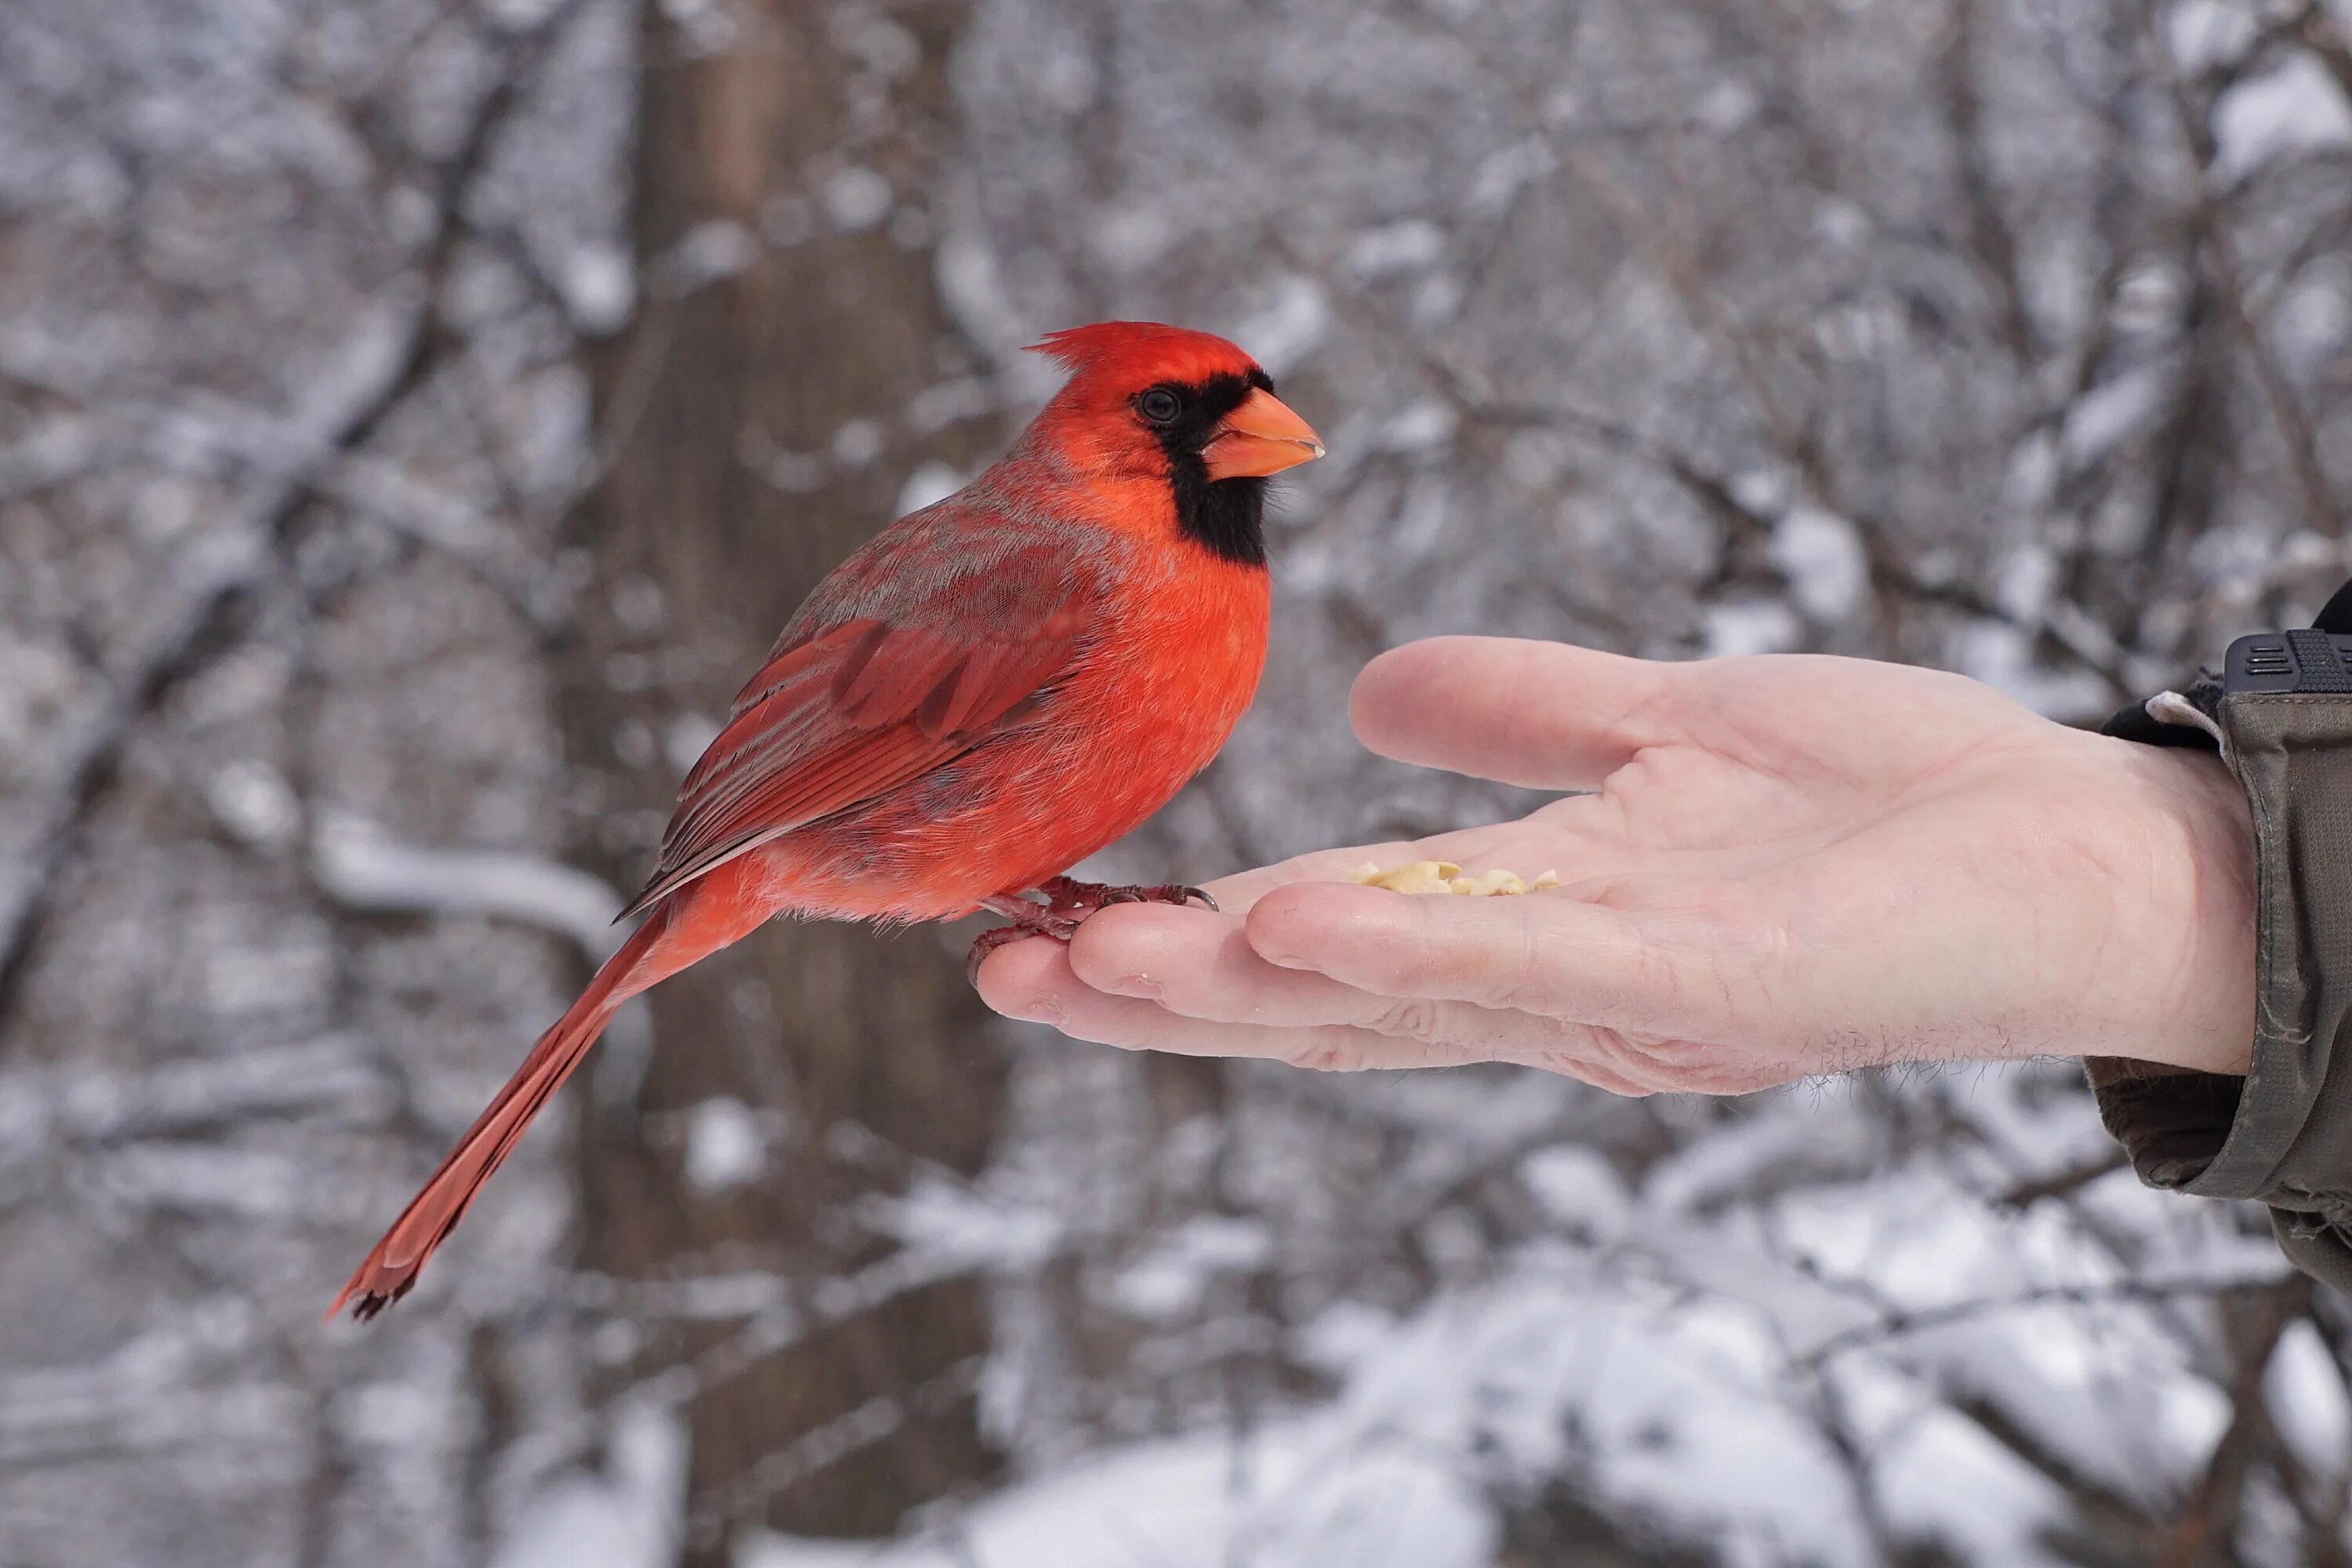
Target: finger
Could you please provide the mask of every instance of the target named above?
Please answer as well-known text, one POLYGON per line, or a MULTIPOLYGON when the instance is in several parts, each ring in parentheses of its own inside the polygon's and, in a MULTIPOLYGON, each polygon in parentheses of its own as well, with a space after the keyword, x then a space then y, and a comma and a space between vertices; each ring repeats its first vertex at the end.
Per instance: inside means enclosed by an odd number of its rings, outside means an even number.
POLYGON ((1600 1026, 1478 1004, 1359 989, 1320 973, 1275 966, 1255 951, 1243 921, 1191 910, 1135 905, 1091 916, 1068 945, 1069 968, 1076 981, 1096 992, 1150 1002, 1169 1013, 1201 1023, 1315 1031, 1338 1026, 1425 1042, 1453 1059, 1505 1061, 1565 1072, 1618 1093, 1656 1092, 1744 1093, 1788 1078, 1786 1058, 1751 1043, 1697 1045, 1688 1040, 1654 1038, 1600 1026))
POLYGON ((1591 1039, 1567 1040, 1564 1032, 1590 1028, 1459 1002, 1360 989, 1318 972, 1274 965, 1255 950, 1241 918, 1164 906, 1131 906, 1102 911, 1084 923, 1068 946, 1068 962, 1075 979, 1095 991, 1153 1002, 1166 1011, 1198 1021, 1296 1028, 1344 1026, 1520 1060, 1526 1051, 1582 1047, 1590 1056, 1601 1054, 1591 1039))
POLYGON ((1311 972, 1280 969, 1255 954, 1238 919, 1172 907, 1130 906, 1103 911, 1087 920, 1066 948, 1070 986, 1061 986, 1059 972, 1046 973, 1030 1000, 1066 1031, 1108 1043, 1202 1054, 1272 1055, 1306 1065, 1328 1066, 1334 1051, 1352 1065, 1398 1066, 1498 1060, 1562 1071, 1618 1093, 1638 1094, 1676 1086, 1671 1072, 1607 1031, 1513 1011, 1363 992, 1311 972), (1190 1024, 1228 1027, 1181 1028, 1132 1008, 1101 1009, 1088 994, 1147 1003, 1190 1024), (1364 1034, 1429 1046, 1433 1055, 1399 1061, 1394 1051, 1355 1037, 1364 1034), (1089 1024, 1118 1034, 1090 1033, 1089 1024))
POLYGON ((1577 895, 1578 888, 1507 898, 1413 897, 1355 886, 1301 883, 1271 891, 1249 910, 1244 928, 1254 951, 1276 966, 1310 970, 1360 990, 1517 1010, 1638 1035, 1704 1037, 1719 1033, 1726 994, 1718 972, 1685 941, 1670 949, 1658 941, 1648 920, 1577 895))
POLYGON ((1464 1059, 1424 1042, 1340 1027, 1296 1029, 1260 1026, 1214 1025, 1181 1017, 1148 1001, 1097 992, 1076 977, 1061 945, 1046 940, 1010 943, 989 956, 979 973, 981 994, 989 1005, 1008 1016, 1048 1025, 1075 1038, 1133 1049, 1154 1049, 1186 1055, 1260 1058, 1325 1070, 1351 1070, 1450 1065, 1464 1059))
POLYGON ((1077 981, 1096 991, 1154 1002, 1170 1011, 1199 1020, 1290 1027, 1331 1024, 1369 1024, 1370 999, 1351 986, 1312 971, 1286 970, 1267 963, 1251 947, 1240 915, 1167 906, 1134 905, 1108 909, 1085 921, 1068 946, 1069 967, 1077 981))
POLYGON ((1512 784, 1550 789, 1594 789, 1643 747, 1667 740, 1660 717, 1667 689, 1688 676, 1683 667, 1616 656, 1559 643, 1477 637, 1442 637, 1410 644, 1375 658, 1360 674, 1350 696, 1350 716, 1357 735, 1370 750, 1398 760, 1512 784))
POLYGON ((973 975, 973 984, 984 1004, 1003 1016, 1031 1021, 1053 1022, 1046 1012, 1068 972, 1061 943, 1042 936, 1006 943, 990 952, 973 975))
POLYGON ((1403 1069, 1502 1060, 1544 1068, 1617 1094, 1641 1097, 1668 1086, 1633 1064, 1611 1059, 1610 1052, 1596 1047, 1593 1032, 1518 1014, 1488 1014, 1488 1026, 1465 1039, 1433 1037, 1339 1025, 1286 1027, 1262 1024, 1217 1023, 1181 1016, 1147 1000, 1097 992, 1076 976, 1060 950, 1038 953, 1051 944, 1029 942, 1006 947, 1005 972, 983 987, 994 1007, 1027 1021, 1045 1023, 1071 1037, 1115 1047, 1200 1057, 1254 1058, 1320 1071, 1403 1069))
MULTIPOLYGON (((1153 1049, 1185 1055, 1258 1058, 1319 1070, 1360 1070, 1454 1065, 1475 1061, 1508 1060, 1559 1072, 1618 1095, 1641 1096, 1667 1086, 1633 1061, 1625 1061, 1594 1031, 1522 1015, 1489 1012, 1456 1036, 1399 1016, 1388 1029, 1323 1024, 1291 1028, 1265 1023, 1233 1024, 1186 1017, 1143 998, 1108 994, 1086 983, 1072 967, 1069 950, 1051 941, 1033 940, 999 948, 982 966, 979 989, 988 1005, 1005 1016, 1048 1025, 1073 1037, 1132 1049, 1153 1049)), ((1474 1010, 1465 1007, 1452 1016, 1465 1024, 1474 1010)))

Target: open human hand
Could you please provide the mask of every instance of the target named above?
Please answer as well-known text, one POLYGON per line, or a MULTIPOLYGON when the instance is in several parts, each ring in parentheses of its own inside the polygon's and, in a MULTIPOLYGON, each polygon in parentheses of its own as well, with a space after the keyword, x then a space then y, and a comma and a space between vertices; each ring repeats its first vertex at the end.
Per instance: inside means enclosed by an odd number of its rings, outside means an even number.
POLYGON ((1872 661, 1803 655, 1660 664, 1532 640, 1442 637, 1389 652, 1365 668, 1350 702, 1356 732, 1375 752, 1406 762, 1572 795, 1517 820, 1400 843, 1330 849, 1209 884, 1223 909, 1115 906, 1089 918, 1066 947, 1038 939, 1000 949, 978 974, 990 1005, 1090 1041, 1186 1053, 1265 1057, 1330 1069, 1505 1060, 1553 1068, 1617 1092, 1739 1092, 1815 1074, 1904 1060, 2111 1054, 2225 1073, 2244 1071, 2253 1030, 2252 852, 2244 796, 2210 756, 2105 739, 2049 721, 1965 677, 1872 661), (1560 875, 1561 887, 1516 898, 1413 897, 1345 882, 1353 868, 1420 859, 1560 875))

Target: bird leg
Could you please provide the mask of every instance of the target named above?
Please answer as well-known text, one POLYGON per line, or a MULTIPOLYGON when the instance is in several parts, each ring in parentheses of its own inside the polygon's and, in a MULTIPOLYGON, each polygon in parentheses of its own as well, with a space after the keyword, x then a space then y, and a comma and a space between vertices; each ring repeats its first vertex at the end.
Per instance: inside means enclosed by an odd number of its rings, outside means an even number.
POLYGON ((1111 904, 1148 902, 1184 905, 1196 901, 1213 911, 1219 906, 1203 889, 1185 885, 1111 885, 1082 882, 1058 875, 1031 890, 1046 900, 1042 906, 1025 896, 999 894, 982 900, 982 907, 1014 922, 982 932, 974 941, 967 955, 967 975, 975 984, 981 964, 996 947, 1040 934, 1067 943, 1086 917, 1111 904))

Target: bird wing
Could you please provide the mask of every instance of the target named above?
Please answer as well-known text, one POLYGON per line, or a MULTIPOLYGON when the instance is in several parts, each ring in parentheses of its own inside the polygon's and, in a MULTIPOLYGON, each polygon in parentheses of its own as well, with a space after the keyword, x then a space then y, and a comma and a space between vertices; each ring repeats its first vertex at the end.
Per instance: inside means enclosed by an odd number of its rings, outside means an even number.
POLYGON ((775 837, 883 794, 950 761, 1028 713, 1069 667, 1097 616, 1109 583, 1101 552, 1073 548, 1072 541, 1018 529, 1009 520, 953 498, 887 529, 821 583, 735 700, 730 720, 686 778, 654 874, 622 918, 647 908, 712 868, 775 837))

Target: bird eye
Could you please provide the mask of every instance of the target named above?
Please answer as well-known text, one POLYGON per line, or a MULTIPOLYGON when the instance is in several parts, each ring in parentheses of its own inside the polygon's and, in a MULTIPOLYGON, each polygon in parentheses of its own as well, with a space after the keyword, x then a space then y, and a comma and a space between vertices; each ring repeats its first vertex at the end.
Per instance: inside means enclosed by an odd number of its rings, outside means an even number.
POLYGON ((1139 409, 1146 419, 1156 424, 1168 424, 1176 419, 1181 412, 1181 402, 1174 394, 1163 388, 1153 388, 1141 395, 1138 401, 1139 409))

